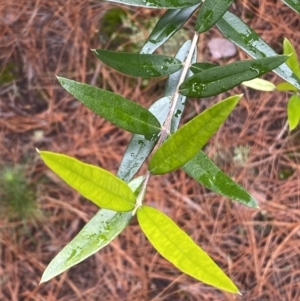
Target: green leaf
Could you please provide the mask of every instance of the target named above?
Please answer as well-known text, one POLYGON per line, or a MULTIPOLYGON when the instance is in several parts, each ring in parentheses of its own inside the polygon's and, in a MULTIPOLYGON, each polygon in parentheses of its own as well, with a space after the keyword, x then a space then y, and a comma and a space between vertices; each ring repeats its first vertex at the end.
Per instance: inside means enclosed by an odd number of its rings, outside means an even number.
POLYGON ((206 31, 212 27, 226 12, 232 4, 233 0, 205 0, 201 9, 198 15, 195 28, 198 33, 202 33, 206 31))
MULTIPOLYGON (((143 135, 133 135, 133 136, 126 150, 119 168, 117 176, 127 182, 134 176, 151 152, 156 143, 157 139, 150 141, 146 140, 143 135)), ((182 70, 180 70, 169 76, 166 86, 165 97, 158 100, 148 109, 159 121, 161 125, 164 123, 171 105, 171 98, 175 92, 182 72, 182 70)), ((179 125, 180 118, 184 108, 186 96, 179 96, 176 106, 175 113, 171 122, 171 132, 176 131, 179 125)), ((180 48, 175 57, 184 62, 191 46, 191 41, 187 40, 180 48)), ((195 51, 192 61, 195 63, 197 51, 195 51)), ((191 75, 189 71, 188 76, 191 75)))
MULTIPOLYGON (((131 139, 128 145, 121 162, 118 171, 117 176, 128 183, 140 168, 151 152, 156 143, 158 137, 150 141, 150 140, 145 139, 145 137, 141 135, 135 134, 131 139)), ((156 101, 149 109, 150 112, 155 115, 161 124, 163 124, 167 116, 171 104, 171 100, 169 96, 168 97, 164 97, 156 101)))
POLYGON ((139 105, 121 96, 105 90, 64 78, 58 77, 59 82, 66 90, 94 112, 118 126, 130 132, 144 135, 150 138, 160 132, 160 124, 156 118, 146 109, 139 105))
POLYGON ((182 63, 175 58, 163 55, 143 54, 136 53, 116 52, 105 50, 97 49, 93 50, 96 55, 102 62, 118 71, 131 76, 148 78, 153 77, 159 77, 171 74, 177 71, 182 68, 182 63))
POLYGON ((279 91, 292 91, 297 92, 298 90, 295 86, 287 82, 283 82, 279 83, 276 87, 276 89, 279 91))
POLYGON ((287 38, 285 38, 283 44, 283 46, 284 54, 289 55, 290 55, 286 62, 287 64, 294 73, 299 77, 300 75, 300 70, 298 58, 295 49, 291 43, 287 38))
POLYGON ((181 94, 191 97, 207 97, 219 94, 228 90, 240 84, 245 81, 255 78, 275 68, 284 62, 287 58, 287 56, 277 56, 275 57, 270 57, 261 59, 241 61, 222 66, 215 67, 196 74, 181 84, 179 90, 181 94))
POLYGON ((199 4, 200 0, 107 0, 110 2, 120 3, 122 4, 134 6, 138 6, 155 9, 156 8, 164 8, 175 9, 187 7, 190 7, 194 5, 199 4))
POLYGON ((183 170, 191 177, 196 180, 200 184, 217 193, 232 199, 250 207, 255 208, 259 208, 256 200, 245 190, 238 184, 225 174, 206 156, 204 152, 200 150, 194 157, 183 166, 183 170))
POLYGON ((291 96, 288 102, 288 106, 287 109, 289 126, 290 130, 292 130, 296 128, 299 123, 300 119, 300 96, 295 94, 291 96))
POLYGON ((205 62, 197 62, 199 63, 195 63, 191 65, 190 70, 195 74, 197 74, 203 71, 216 67, 220 66, 216 64, 213 64, 205 62))
POLYGON ((198 245, 167 216, 161 212, 151 207, 143 206, 137 210, 137 219, 142 230, 155 249, 166 259, 181 271, 190 276, 198 280, 215 287, 232 293, 239 293, 238 289, 232 281, 228 277, 209 256, 206 252, 201 249, 198 245))
MULTIPOLYGON (((100 209, 76 236, 73 240, 66 245, 55 257, 49 264, 43 274, 40 283, 46 282, 94 254, 107 245, 118 235, 119 235, 128 224, 132 218, 132 212, 117 212, 105 209, 100 209)), ((143 177, 139 177, 128 184, 134 193, 141 184, 144 179, 143 177)))
POLYGON ((84 163, 74 158, 61 154, 44 151, 40 151, 39 154, 47 166, 73 188, 86 198, 90 200, 100 207, 117 211, 131 211, 135 206, 136 198, 127 184, 109 172, 96 166, 84 163))
POLYGON ((300 14, 300 1, 298 0, 282 0, 284 3, 292 9, 299 14, 300 14))
MULTIPOLYGON (((222 34, 247 53, 251 56, 255 58, 262 58, 276 55, 276 53, 264 40, 259 37, 255 31, 246 25, 243 21, 233 14, 227 11, 226 13, 216 24, 222 34)), ((300 89, 300 80, 291 70, 286 63, 280 66, 273 71, 281 77, 299 89, 300 89)))
POLYGON ((276 90, 276 86, 271 82, 263 79, 257 78, 256 78, 249 81, 242 82, 243 85, 256 90, 265 91, 272 91, 276 90))
POLYGON ((153 174, 163 174, 174 170, 182 166, 195 156, 198 151, 204 146, 209 139, 218 129, 234 108, 240 99, 242 95, 236 95, 228 98, 216 104, 199 115, 187 123, 171 136, 160 146, 151 159, 149 165, 149 171, 153 174))
POLYGON ((152 53, 163 44, 181 28, 192 15, 197 8, 198 8, 200 4, 190 7, 181 9, 177 9, 167 10, 165 14, 161 17, 151 33, 148 38, 141 51, 141 53, 151 54, 152 53))

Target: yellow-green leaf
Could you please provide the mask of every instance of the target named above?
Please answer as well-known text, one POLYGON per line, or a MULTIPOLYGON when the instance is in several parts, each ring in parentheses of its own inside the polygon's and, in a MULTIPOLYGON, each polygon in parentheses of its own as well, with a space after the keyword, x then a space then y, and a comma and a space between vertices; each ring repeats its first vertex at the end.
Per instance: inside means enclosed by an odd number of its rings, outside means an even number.
POLYGON ((45 151, 40 151, 39 153, 45 164, 68 184, 86 198, 90 200, 100 207, 117 211, 131 211, 134 207, 136 198, 135 196, 127 184, 109 172, 96 166, 84 163, 74 158, 61 154, 45 151))
POLYGON ((278 84, 277 83, 276 90, 281 91, 292 91, 296 92, 299 90, 296 87, 288 82, 282 82, 278 84))
POLYGON ((295 94, 291 96, 288 102, 288 107, 287 109, 289 126, 290 130, 294 130, 299 123, 300 119, 300 96, 295 94))
POLYGON ((299 63, 296 51, 294 47, 291 43, 287 38, 285 38, 283 44, 283 46, 284 54, 289 55, 290 55, 286 62, 286 63, 297 76, 300 77, 300 70, 299 63))
POLYGON ((137 210, 137 216, 140 227, 156 250, 166 259, 172 263, 173 265, 186 274, 198 280, 215 287, 232 293, 239 293, 238 289, 232 281, 228 277, 209 256, 209 255, 193 242, 193 240, 183 231, 167 216, 161 212, 151 207, 143 206, 137 210))
POLYGON ((149 171, 153 174, 163 174, 174 170, 183 165, 195 156, 198 151, 204 146, 209 139, 218 129, 234 108, 242 96, 243 95, 237 95, 228 98, 216 104, 199 115, 187 123, 172 135, 160 146, 151 159, 149 165, 149 171))

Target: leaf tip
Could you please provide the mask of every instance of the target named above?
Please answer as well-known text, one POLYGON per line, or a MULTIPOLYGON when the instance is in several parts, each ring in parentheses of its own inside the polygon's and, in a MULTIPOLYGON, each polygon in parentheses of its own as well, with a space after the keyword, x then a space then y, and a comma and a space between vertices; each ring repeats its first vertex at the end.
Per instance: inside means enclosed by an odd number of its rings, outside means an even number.
POLYGON ((36 152, 39 154, 40 154, 40 150, 37 148, 35 148, 36 152))

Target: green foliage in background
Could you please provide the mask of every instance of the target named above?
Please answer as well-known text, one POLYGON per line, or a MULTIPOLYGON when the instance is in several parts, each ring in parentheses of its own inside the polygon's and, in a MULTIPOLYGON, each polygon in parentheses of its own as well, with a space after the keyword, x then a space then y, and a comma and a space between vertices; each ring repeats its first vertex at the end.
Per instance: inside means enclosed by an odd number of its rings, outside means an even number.
MULTIPOLYGON (((68 184, 101 208, 79 233, 50 263, 43 274, 41 282, 47 281, 90 256, 111 242, 130 222, 135 215, 142 230, 156 250, 182 272, 202 282, 231 293, 239 293, 239 289, 214 261, 185 233, 176 224, 172 219, 156 209, 143 204, 149 178, 153 175, 161 175, 180 168, 202 185, 219 194, 252 208, 259 208, 256 200, 244 189, 223 173, 201 150, 238 104, 243 95, 234 95, 217 103, 198 115, 178 129, 180 120, 189 97, 203 98, 220 94, 242 84, 268 91, 274 90, 274 85, 257 78, 273 69, 286 82, 276 87, 293 92, 288 105, 290 125, 292 129, 299 121, 299 96, 296 92, 300 89, 299 66, 295 51, 287 39, 284 43, 284 55, 279 55, 249 27, 238 17, 228 11, 233 0, 207 0, 199 3, 199 0, 110 0, 121 4, 158 9, 167 9, 155 26, 139 53, 98 49, 93 50, 96 56, 106 65, 124 74, 135 77, 151 78, 168 76, 164 95, 153 103, 148 110, 140 105, 117 94, 61 77, 57 78, 65 89, 94 112, 121 128, 133 133, 116 176, 105 170, 79 161, 66 155, 43 151, 38 151, 44 162, 68 184), (197 45, 199 35, 215 26, 227 38, 251 56, 252 60, 239 61, 223 66, 219 66, 197 61, 197 45), (197 17, 193 39, 185 41, 174 56, 153 54, 155 50, 169 40, 185 23, 195 13, 197 17), (148 157, 150 158, 147 173, 143 177, 133 178, 148 157)), ((111 28, 122 19, 123 13, 120 9, 114 19, 104 19, 111 28)), ((293 1, 284 1, 299 13, 299 5, 293 1)))
POLYGON ((26 174, 25 167, 21 165, 12 167, 10 166, 5 166, 0 169, 0 217, 7 217, 12 220, 16 220, 15 219, 24 221, 39 219, 41 215, 36 203, 36 188, 28 182, 26 174))

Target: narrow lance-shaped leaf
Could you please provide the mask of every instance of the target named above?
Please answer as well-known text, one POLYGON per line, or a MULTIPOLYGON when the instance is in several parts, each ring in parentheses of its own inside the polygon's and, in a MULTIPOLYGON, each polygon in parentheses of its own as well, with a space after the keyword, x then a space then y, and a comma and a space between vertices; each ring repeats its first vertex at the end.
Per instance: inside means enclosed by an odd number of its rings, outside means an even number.
POLYGON ((276 86, 271 82, 263 79, 257 78, 253 79, 249 81, 246 81, 242 82, 243 85, 256 90, 265 91, 265 92, 272 91, 276 90, 276 86))
POLYGON ((285 38, 283 44, 283 46, 284 54, 289 55, 290 55, 286 62, 287 64, 294 73, 299 77, 300 75, 300 68, 298 59, 297 54, 294 47, 291 43, 287 38, 285 38))
POLYGON ((232 281, 228 277, 209 256, 206 252, 205 252, 183 231, 167 216, 161 212, 151 207, 143 206, 137 210, 137 216, 139 224, 142 230, 155 249, 166 259, 181 271, 190 276, 198 280, 215 287, 232 293, 239 293, 238 289, 232 281))
MULTIPOLYGON (((151 141, 145 139, 144 136, 135 134, 128 145, 119 168, 117 176, 127 182, 130 180, 139 169, 151 152, 157 140, 156 138, 151 141)), ((158 100, 148 109, 159 121, 161 125, 164 123, 171 105, 171 98, 175 92, 182 70, 180 70, 169 76, 166 86, 165 97, 158 100)), ((175 111, 175 115, 172 120, 171 125, 171 133, 177 130, 184 107, 186 96, 179 96, 175 111)), ((180 48, 175 57, 181 61, 185 61, 187 55, 190 49, 191 41, 187 40, 180 48)), ((195 63, 197 51, 195 51, 192 61, 195 63)), ((190 71, 188 75, 189 77, 190 71)))
POLYGON ((131 76, 148 78, 153 77, 159 77, 171 74, 177 71, 182 68, 182 63, 175 58, 163 55, 159 55, 143 54, 135 53, 117 52, 106 50, 97 49, 93 51, 99 59, 107 65, 116 70, 123 73, 131 76))
MULTIPOLYGON (((107 245, 118 235, 119 235, 128 224, 132 218, 132 212, 117 212, 106 209, 100 209, 83 228, 52 260, 47 267, 42 276, 41 283, 46 282, 94 254, 107 245)), ((143 181, 144 177, 139 177, 128 184, 134 193, 143 181)))
POLYGON ((201 9, 199 12, 197 19, 195 28, 198 33, 201 33, 206 31, 212 27, 226 12, 232 4, 233 0, 205 0, 201 9))
POLYGON ((228 90, 244 82, 262 75, 283 63, 287 58, 287 56, 278 56, 274 57, 270 57, 262 59, 241 61, 232 63, 224 66, 218 66, 196 74, 181 84, 179 90, 181 94, 191 97, 207 97, 219 94, 228 90))
POLYGON ((300 96, 295 94, 291 96, 288 102, 288 106, 287 109, 289 126, 290 130, 292 130, 296 128, 299 123, 300 119, 300 96))
POLYGON ((299 14, 300 14, 300 1, 298 0, 281 0, 292 9, 299 14))
POLYGON ((40 151, 39 154, 47 166, 73 188, 86 198, 90 200, 100 207, 117 211, 129 211, 133 209, 135 205, 135 197, 128 185, 124 182, 109 172, 96 166, 84 163, 74 158, 61 154, 44 151, 40 151))
MULTIPOLYGON (((151 152, 158 138, 157 136, 152 140, 148 140, 142 135, 135 134, 131 139, 128 145, 121 162, 118 171, 117 176, 128 183, 140 168, 151 152)), ((170 97, 163 97, 155 102, 149 109, 150 112, 155 115, 161 124, 163 124, 167 116, 170 107, 171 101, 170 97)))
POLYGON ((177 9, 167 10, 165 14, 161 17, 151 33, 141 51, 141 53, 150 54, 152 53, 163 44, 181 28, 191 16, 195 10, 199 7, 200 3, 191 7, 181 9, 177 9))
POLYGON ((149 139, 160 132, 160 124, 158 121, 149 111, 138 104, 131 101, 121 96, 111 92, 88 85, 64 78, 58 77, 59 82, 66 90, 94 112, 118 126, 130 132, 145 135, 149 139))
POLYGON ((196 180, 200 184, 217 193, 225 196, 241 203, 250 207, 254 208, 258 208, 257 201, 244 189, 238 184, 225 174, 206 156, 204 152, 200 150, 194 157, 183 166, 183 170, 191 177, 196 180))
POLYGON ((149 171, 153 174, 163 174, 174 170, 182 166, 195 156, 198 151, 204 146, 209 139, 218 129, 234 108, 240 99, 242 95, 236 95, 228 98, 214 105, 187 123, 164 142, 155 153, 151 159, 149 165, 149 171))
POLYGON ((110 2, 120 3, 122 4, 134 6, 138 6, 155 9, 156 8, 163 8, 176 9, 181 8, 190 7, 194 5, 199 4, 199 0, 107 0, 110 2))
MULTIPOLYGON (((222 34, 242 49, 251 56, 255 58, 261 58, 268 57, 276 55, 276 53, 264 40, 259 37, 255 31, 248 26, 239 18, 230 12, 226 12, 226 13, 216 24, 222 34)), ((300 89, 300 79, 291 70, 286 63, 273 70, 277 74, 285 80, 299 89, 300 89)))

